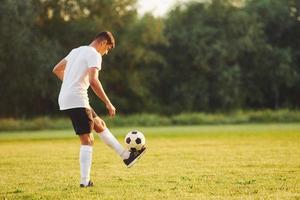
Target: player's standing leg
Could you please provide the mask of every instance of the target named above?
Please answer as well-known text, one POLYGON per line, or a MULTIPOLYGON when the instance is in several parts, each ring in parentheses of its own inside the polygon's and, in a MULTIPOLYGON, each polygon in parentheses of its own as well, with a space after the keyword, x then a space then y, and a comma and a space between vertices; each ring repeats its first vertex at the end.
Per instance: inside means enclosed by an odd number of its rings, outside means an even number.
POLYGON ((90 174, 92 162, 92 160, 93 144, 94 140, 92 132, 94 124, 91 110, 86 108, 73 108, 65 111, 66 113, 70 118, 72 122, 73 127, 76 133, 79 137, 81 143, 79 156, 80 170, 80 187, 86 187, 93 186, 93 184, 90 180, 90 174))
POLYGON ((92 133, 86 133, 88 134, 83 134, 79 135, 79 136, 81 143, 79 159, 80 165, 80 173, 81 177, 80 182, 80 187, 88 187, 93 186, 93 184, 90 180, 90 174, 92 161, 93 143, 94 139, 92 133))

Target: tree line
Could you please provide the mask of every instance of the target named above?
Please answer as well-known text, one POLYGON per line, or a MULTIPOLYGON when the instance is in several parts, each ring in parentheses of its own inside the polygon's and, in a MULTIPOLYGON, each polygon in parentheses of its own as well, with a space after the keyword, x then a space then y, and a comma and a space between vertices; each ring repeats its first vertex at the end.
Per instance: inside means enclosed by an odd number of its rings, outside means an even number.
MULTIPOLYGON (((174 114, 185 112, 226 112, 239 109, 286 108, 297 109, 300 101, 300 40, 300 3, 296 0, 253 0, 236 2, 229 0, 214 0, 203 2, 192 2, 174 7, 165 17, 154 17, 149 13, 142 16, 137 15, 136 0, 30 0, 26 1, 12 0, 2 0, 0 7, 0 117, 30 117, 44 115, 59 116, 57 98, 61 83, 52 74, 52 67, 73 48, 83 45, 88 45, 97 33, 104 30, 110 30, 116 38, 116 47, 108 56, 103 58, 102 70, 99 77, 111 100, 119 112, 124 114, 141 113, 174 114)), ((92 106, 99 112, 105 111, 105 106, 90 92, 92 106)))

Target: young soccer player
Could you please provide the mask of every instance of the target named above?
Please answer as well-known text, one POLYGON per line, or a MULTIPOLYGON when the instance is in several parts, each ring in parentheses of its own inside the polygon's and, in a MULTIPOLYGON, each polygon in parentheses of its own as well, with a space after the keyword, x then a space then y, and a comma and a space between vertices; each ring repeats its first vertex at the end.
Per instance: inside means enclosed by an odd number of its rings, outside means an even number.
POLYGON ((80 170, 81 174, 80 187, 87 187, 94 186, 90 179, 90 174, 92 159, 93 142, 94 140, 92 131, 95 130, 104 143, 113 149, 123 160, 127 167, 131 167, 145 151, 145 147, 138 152, 132 152, 123 148, 123 147, 113 135, 107 127, 105 123, 95 112, 89 104, 88 91, 87 91, 90 85, 94 92, 103 102, 108 110, 109 115, 112 117, 116 114, 116 109, 110 101, 103 88, 98 78, 98 74, 101 69, 102 56, 106 55, 109 51, 115 47, 115 40, 111 32, 107 31, 98 34, 89 46, 81 46, 74 49, 54 67, 53 72, 62 82, 58 100, 60 109, 66 113, 71 119, 73 127, 81 142, 79 158, 80 162, 80 170))

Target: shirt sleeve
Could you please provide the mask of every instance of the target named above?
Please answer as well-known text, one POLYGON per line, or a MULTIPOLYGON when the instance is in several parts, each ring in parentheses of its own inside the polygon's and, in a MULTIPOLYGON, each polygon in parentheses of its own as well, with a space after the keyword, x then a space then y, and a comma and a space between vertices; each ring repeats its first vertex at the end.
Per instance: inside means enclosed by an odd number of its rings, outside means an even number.
POLYGON ((98 70, 102 70, 101 69, 102 58, 100 54, 94 52, 90 54, 87 59, 88 68, 96 67, 98 70))
POLYGON ((64 59, 67 61, 69 61, 71 57, 71 55, 73 51, 73 50, 70 52, 69 53, 64 59))

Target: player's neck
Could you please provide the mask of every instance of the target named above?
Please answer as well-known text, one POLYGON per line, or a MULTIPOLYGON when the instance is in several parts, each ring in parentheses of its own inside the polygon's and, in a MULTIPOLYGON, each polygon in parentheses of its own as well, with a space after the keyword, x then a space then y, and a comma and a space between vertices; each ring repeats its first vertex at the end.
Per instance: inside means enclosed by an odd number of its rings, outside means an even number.
POLYGON ((98 44, 94 41, 88 46, 95 48, 97 52, 101 53, 100 52, 100 49, 98 44))

